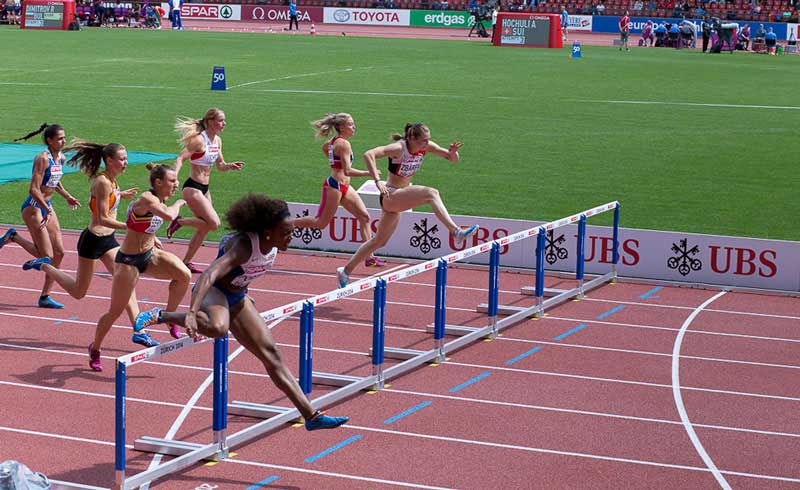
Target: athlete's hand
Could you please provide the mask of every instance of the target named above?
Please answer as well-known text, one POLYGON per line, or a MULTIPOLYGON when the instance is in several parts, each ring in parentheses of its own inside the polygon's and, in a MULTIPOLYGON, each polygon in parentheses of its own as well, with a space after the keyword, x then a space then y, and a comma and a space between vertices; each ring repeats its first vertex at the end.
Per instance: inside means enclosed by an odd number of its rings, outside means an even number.
POLYGON ((196 339, 197 335, 197 324, 196 313, 190 311, 186 313, 184 323, 185 321, 185 326, 188 337, 189 336, 196 339))
POLYGON ((459 141, 455 141, 450 144, 449 151, 449 153, 452 155, 456 153, 463 145, 463 143, 459 141))
POLYGON ((79 200, 72 196, 70 196, 65 199, 70 207, 71 210, 75 210, 80 207, 81 207, 81 204, 79 200))
POLYGON ((46 228, 50 218, 53 213, 54 212, 52 207, 49 207, 48 210, 47 214, 43 217, 41 222, 40 223, 39 228, 42 229, 46 228))
POLYGON ((138 187, 134 187, 121 192, 120 195, 122 199, 131 199, 137 195, 138 191, 138 187))
POLYGON ((154 237, 154 247, 158 249, 163 250, 163 245, 159 238, 158 237, 154 237))
POLYGON ((379 189, 380 193, 383 197, 387 197, 389 194, 387 189, 385 185, 382 181, 375 182, 378 189, 379 189))
POLYGON ((226 166, 228 170, 240 170, 244 166, 245 162, 241 161, 236 161, 234 162, 228 162, 227 161, 226 166))

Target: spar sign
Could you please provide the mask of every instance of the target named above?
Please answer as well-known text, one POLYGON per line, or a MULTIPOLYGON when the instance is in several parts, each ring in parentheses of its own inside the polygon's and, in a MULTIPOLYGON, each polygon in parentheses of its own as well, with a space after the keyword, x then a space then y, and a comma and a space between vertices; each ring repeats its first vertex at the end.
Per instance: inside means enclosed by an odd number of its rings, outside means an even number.
POLYGON ((335 8, 324 8, 324 23, 329 24, 373 25, 396 26, 410 26, 410 15, 408 10, 388 9, 335 8))
MULTIPOLYGON (((185 19, 203 19, 210 20, 237 21, 241 20, 241 5, 231 5, 227 4, 223 5, 207 4, 183 4, 181 7, 181 16, 185 19)), ((166 11, 170 11, 170 7, 168 3, 162 3, 161 5, 166 11)))

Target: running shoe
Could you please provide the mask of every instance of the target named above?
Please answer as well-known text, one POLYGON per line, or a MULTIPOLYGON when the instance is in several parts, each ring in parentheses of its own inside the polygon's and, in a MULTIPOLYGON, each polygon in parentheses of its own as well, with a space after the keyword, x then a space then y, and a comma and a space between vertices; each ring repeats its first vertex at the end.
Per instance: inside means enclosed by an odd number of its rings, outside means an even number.
POLYGON ((466 239, 467 238, 473 235, 478 231, 479 227, 478 225, 473 225, 468 228, 457 230, 454 234, 454 243, 456 247, 461 247, 466 239))
POLYGON ((369 258, 365 261, 365 266, 368 267, 384 267, 386 264, 386 262, 374 256, 369 258))
POLYGON ((0 248, 3 248, 6 244, 10 242, 17 233, 15 229, 13 228, 9 228, 0 238, 0 248))
POLYGON ((144 312, 140 312, 137 316, 134 323, 134 332, 139 332, 148 327, 156 324, 161 323, 161 317, 162 309, 157 307, 144 312))
POLYGON ((181 329, 180 331, 180 326, 174 323, 168 323, 169 331, 170 335, 174 338, 179 340, 182 336, 181 329))
POLYGON ((56 309, 60 309, 64 308, 64 305, 53 300, 49 295, 45 295, 40 297, 38 301, 38 306, 42 308, 56 309))
POLYGON ((94 371, 100 372, 104 370, 101 363, 101 354, 100 350, 94 349, 93 343, 88 346, 89 359, 90 357, 89 364, 90 368, 94 371))
POLYGON ((40 271, 42 266, 46 264, 51 264, 51 258, 46 256, 44 257, 30 260, 26 262, 22 265, 22 269, 25 270, 35 269, 40 271))
POLYGON ((167 229, 166 234, 167 238, 171 239, 173 237, 174 233, 178 231, 183 225, 181 223, 181 219, 182 218, 178 217, 176 219, 172 220, 170 224, 167 229))
POLYGON ((189 263, 185 263, 185 264, 192 274, 202 274, 204 271, 198 267, 198 266, 191 262, 187 262, 189 263))
POLYGON ((346 271, 344 267, 341 267, 336 270, 338 283, 340 288, 343 288, 347 286, 349 282, 349 275, 346 271))
POLYGON ((140 332, 138 333, 134 333, 132 337, 132 342, 139 344, 145 347, 152 347, 160 345, 160 343, 152 339, 147 332, 140 332))
POLYGON ((331 417, 324 414, 326 413, 317 410, 312 418, 305 420, 305 428, 309 431, 324 429, 330 429, 338 427, 349 421, 349 417, 331 417))

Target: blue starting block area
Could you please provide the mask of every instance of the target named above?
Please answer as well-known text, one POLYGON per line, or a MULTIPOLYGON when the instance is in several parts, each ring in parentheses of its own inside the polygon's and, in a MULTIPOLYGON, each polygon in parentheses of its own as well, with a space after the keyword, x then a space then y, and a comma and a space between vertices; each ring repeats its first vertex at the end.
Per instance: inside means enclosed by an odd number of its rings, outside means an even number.
MULTIPOLYGON (((558 220, 515 233, 477 246, 375 277, 369 277, 332 291, 278 307, 260 314, 266 323, 274 323, 300 313, 299 383, 315 409, 323 409, 362 391, 383 389, 386 382, 429 362, 446 363, 447 354, 483 339, 496 337, 500 331, 532 317, 541 317, 546 310, 574 298, 582 298, 587 291, 616 280, 619 257, 619 236, 620 204, 614 201, 558 220), (370 350, 372 374, 364 377, 313 371, 314 308, 372 290, 372 346, 370 350), (390 284, 433 270, 436 274, 434 322, 427 330, 432 333, 430 349, 397 348, 385 345, 385 322, 390 284), (487 312, 486 324, 481 327, 448 325, 446 315, 447 283, 448 267, 457 262, 482 253, 490 254, 490 264, 487 269, 488 303, 476 306, 476 311, 487 312), (523 293, 535 295, 536 303, 529 307, 504 307, 498 304, 501 248, 535 238, 536 267, 532 287, 523 289, 523 293), (547 232, 569 225, 577 225, 578 229, 575 287, 563 290, 544 288, 546 237, 547 232), (584 277, 586 219, 605 212, 613 212, 613 245, 611 271, 587 281, 584 277), (315 384, 338 387, 315 399, 310 396, 315 384), (387 358, 400 360, 387 368, 383 367, 387 358), (457 338, 446 342, 446 334, 457 338), (509 315, 499 320, 501 314, 509 315)), ((212 440, 203 444, 146 436, 135 439, 134 450, 176 456, 175 458, 132 476, 126 475, 126 390, 128 370, 135 365, 208 341, 186 337, 117 358, 115 381, 115 475, 112 488, 122 490, 135 488, 204 460, 220 461, 229 457, 231 448, 244 444, 297 419, 301 416, 297 409, 237 401, 228 402, 228 340, 227 336, 214 340, 213 381, 212 440), (235 434, 227 434, 228 413, 261 420, 235 434)))

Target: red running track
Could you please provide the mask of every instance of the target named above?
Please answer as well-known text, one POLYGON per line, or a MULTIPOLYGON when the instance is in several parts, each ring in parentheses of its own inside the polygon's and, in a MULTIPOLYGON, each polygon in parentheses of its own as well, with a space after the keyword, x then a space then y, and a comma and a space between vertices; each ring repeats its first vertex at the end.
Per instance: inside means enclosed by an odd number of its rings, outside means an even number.
MULTIPOLYGON (((290 426, 233 450, 236 456, 212 466, 199 464, 151 484, 160 489, 222 488, 374 489, 398 488, 505 489, 800 489, 800 389, 797 353, 800 342, 800 298, 723 292, 697 314, 697 308, 720 292, 622 282, 593 290, 585 300, 569 302, 550 311, 546 317, 511 326, 496 341, 476 343, 455 353, 443 365, 422 367, 395 380, 382 392, 357 394, 329 411, 351 416, 351 423, 337 430, 312 433, 290 426), (686 421, 682 421, 674 393, 673 366, 677 363, 686 421), (672 351, 684 326, 679 358, 672 351)), ((89 371, 86 352, 97 319, 107 306, 110 282, 104 274, 96 277, 86 298, 77 301, 56 290, 54 297, 67 305, 63 311, 35 308, 42 273, 21 271, 19 265, 28 259, 22 249, 11 244, 0 251, 0 317, 4 320, 0 329, 0 460, 16 459, 53 479, 109 488, 113 480, 114 389, 113 358, 135 350, 127 318, 119 318, 103 350, 105 373, 89 371)), ((211 439, 211 396, 204 384, 211 374, 211 347, 209 343, 130 368, 128 390, 128 442, 145 435, 208 443, 211 439)), ((315 371, 364 375, 370 373, 371 294, 329 304, 315 311, 315 371)), ((263 310, 334 288, 334 270, 345 258, 288 253, 280 255, 275 272, 256 282, 250 293, 263 310)), ((424 328, 433 321, 433 272, 389 286, 386 341, 389 346, 432 348, 432 338, 424 328)), ((486 300, 486 271, 455 267, 448 272, 448 323, 481 326, 487 322, 474 306, 486 300)), ((252 356, 245 351, 230 362, 230 399, 289 406, 252 356)), ((295 373, 298 360, 298 318, 292 317, 272 328, 283 357, 295 373)), ((531 305, 534 299, 517 293, 532 277, 504 271, 500 276, 501 304, 531 305)), ((144 277, 136 288, 143 308, 165 301, 167 283, 144 277)), ((153 462, 155 456, 134 451, 128 450, 128 475, 140 472, 153 462)), ((229 434, 254 424, 251 418, 230 416, 229 434)), ((63 267, 74 271, 78 259, 69 251, 63 267)), ((203 247, 198 260, 210 262, 215 250, 203 247)), ((548 277, 548 287, 568 286, 570 281, 548 277)), ((74 251, 77 235, 65 234, 66 248, 74 251)), ((164 327, 152 332, 160 342, 170 339, 164 327)), ((183 244, 169 244, 168 249, 182 254, 183 244)), ((315 385, 315 398, 330 389, 315 385)), ((239 344, 231 340, 230 354, 239 352, 239 344)))

